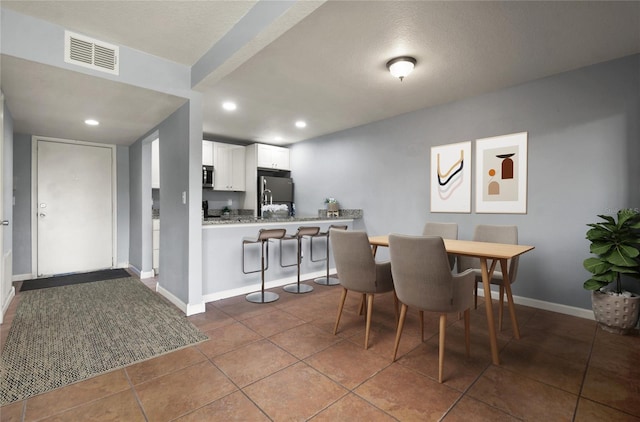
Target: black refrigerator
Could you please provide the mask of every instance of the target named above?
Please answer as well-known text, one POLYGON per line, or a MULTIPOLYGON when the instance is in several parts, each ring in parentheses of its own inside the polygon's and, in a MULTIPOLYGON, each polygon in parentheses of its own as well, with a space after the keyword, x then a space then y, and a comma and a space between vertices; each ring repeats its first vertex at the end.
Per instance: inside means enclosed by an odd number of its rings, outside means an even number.
POLYGON ((294 184, 292 178, 286 177, 260 176, 258 182, 258 193, 259 215, 262 215, 261 205, 265 204, 285 204, 288 206, 289 214, 291 214, 294 198, 294 184))

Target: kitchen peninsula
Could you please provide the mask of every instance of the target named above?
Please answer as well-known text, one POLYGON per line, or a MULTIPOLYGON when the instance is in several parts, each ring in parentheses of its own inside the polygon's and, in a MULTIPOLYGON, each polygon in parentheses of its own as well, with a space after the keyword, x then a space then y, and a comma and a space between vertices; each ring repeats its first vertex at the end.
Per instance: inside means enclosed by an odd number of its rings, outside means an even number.
MULTIPOLYGON (((288 234, 293 234, 301 226, 318 226, 321 232, 327 230, 330 225, 335 224, 347 225, 348 229, 353 229, 354 218, 361 218, 361 211, 354 216, 350 214, 343 217, 296 217, 281 219, 258 219, 241 216, 229 219, 208 219, 203 222, 202 247, 203 255, 203 297, 205 302, 241 295, 260 290, 261 278, 260 271, 244 275, 242 268, 243 258, 242 238, 256 238, 261 228, 285 228, 288 234)), ((283 240, 281 255, 280 241, 270 241, 268 269, 265 273, 265 288, 271 288, 297 282, 296 255, 296 240, 283 240), (290 266, 283 268, 280 263, 290 266)), ((308 280, 326 275, 326 261, 310 262, 311 242, 309 238, 304 238, 302 245, 303 256, 301 264, 301 280, 308 280)), ((260 269, 260 244, 250 244, 245 249, 245 264, 247 271, 260 269)), ((326 254, 326 236, 313 238, 313 260, 323 259, 326 254)), ((333 258, 330 252, 330 268, 334 268, 333 258)))

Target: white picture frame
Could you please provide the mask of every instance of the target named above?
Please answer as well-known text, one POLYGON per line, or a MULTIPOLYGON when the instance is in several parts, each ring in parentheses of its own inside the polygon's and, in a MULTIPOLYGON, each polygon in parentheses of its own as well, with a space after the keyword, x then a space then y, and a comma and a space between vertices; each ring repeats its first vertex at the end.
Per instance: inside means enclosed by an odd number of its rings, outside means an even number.
POLYGON ((521 132, 505 135, 475 140, 476 171, 475 206, 475 213, 512 213, 527 214, 527 154, 528 132, 521 132))
POLYGON ((430 168, 430 211, 436 213, 471 213, 471 186, 472 170, 471 141, 431 147, 430 168))

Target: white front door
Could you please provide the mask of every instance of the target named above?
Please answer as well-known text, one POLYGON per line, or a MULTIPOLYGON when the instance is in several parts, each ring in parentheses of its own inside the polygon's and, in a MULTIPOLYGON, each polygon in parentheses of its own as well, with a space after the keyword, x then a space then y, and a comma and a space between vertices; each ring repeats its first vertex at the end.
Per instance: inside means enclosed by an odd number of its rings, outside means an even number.
POLYGON ((113 176, 113 148, 109 146, 68 143, 63 141, 38 139, 36 142, 37 178, 35 209, 37 224, 37 276, 88 271, 113 267, 113 176))
MULTIPOLYGON (((0 231, 0 323, 3 322, 4 313, 10 299, 11 285, 11 277, 8 278, 6 272, 10 276, 11 263, 8 259, 6 263, 4 257, 4 230, 9 230, 12 228, 2 225, 0 231), (5 267, 9 264, 9 268, 5 267)), ((4 191, 3 175, 4 145, 4 97, 2 92, 0 90, 0 221, 4 221, 3 203, 4 191)))

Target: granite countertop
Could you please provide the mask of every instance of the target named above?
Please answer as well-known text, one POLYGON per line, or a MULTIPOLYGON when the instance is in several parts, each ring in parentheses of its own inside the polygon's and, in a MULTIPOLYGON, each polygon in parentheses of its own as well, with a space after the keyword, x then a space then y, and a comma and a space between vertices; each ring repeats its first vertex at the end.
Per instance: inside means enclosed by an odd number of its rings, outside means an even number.
POLYGON ((228 218, 224 217, 209 217, 204 219, 202 223, 204 225, 218 225, 241 224, 281 222, 282 223, 294 222, 319 221, 353 219, 362 218, 362 210, 341 210, 339 216, 335 217, 326 217, 326 210, 321 210, 322 212, 319 211, 318 216, 297 217, 275 218, 259 218, 251 216, 241 215, 232 215, 228 218))

